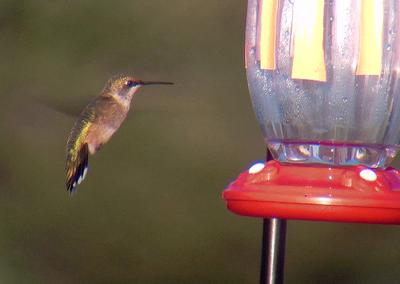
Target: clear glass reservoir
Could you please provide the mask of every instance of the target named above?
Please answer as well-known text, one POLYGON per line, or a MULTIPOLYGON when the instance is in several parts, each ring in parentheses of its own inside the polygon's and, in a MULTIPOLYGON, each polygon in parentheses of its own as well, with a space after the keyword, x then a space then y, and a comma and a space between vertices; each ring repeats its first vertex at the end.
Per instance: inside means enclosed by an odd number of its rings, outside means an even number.
POLYGON ((400 87, 399 83, 400 61, 400 2, 395 0, 248 0, 245 55, 248 82, 254 109, 268 147, 276 160, 288 163, 313 163, 343 166, 359 164, 377 168, 384 168, 388 166, 398 151, 400 135, 400 87))

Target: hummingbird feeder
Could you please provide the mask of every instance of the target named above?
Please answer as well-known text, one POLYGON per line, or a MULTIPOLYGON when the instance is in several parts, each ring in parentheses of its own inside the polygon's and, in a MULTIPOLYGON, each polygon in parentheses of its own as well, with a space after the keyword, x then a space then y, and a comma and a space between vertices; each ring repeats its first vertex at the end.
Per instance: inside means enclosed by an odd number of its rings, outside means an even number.
POLYGON ((261 282, 278 283, 283 281, 283 263, 286 219, 387 224, 400 224, 400 172, 390 166, 399 149, 400 133, 400 3, 395 0, 325 0, 248 0, 246 27, 245 60, 249 88, 254 110, 264 136, 268 154, 267 162, 256 164, 241 174, 223 193, 228 209, 237 214, 264 218, 264 234, 265 248, 262 267, 261 282))

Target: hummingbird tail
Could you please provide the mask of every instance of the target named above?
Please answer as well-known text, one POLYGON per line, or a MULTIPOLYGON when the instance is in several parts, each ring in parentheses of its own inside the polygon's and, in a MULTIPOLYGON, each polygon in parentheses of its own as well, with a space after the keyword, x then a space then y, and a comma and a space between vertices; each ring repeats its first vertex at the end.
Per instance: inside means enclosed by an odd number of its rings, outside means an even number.
POLYGON ((88 156, 89 152, 87 143, 84 143, 78 150, 75 154, 69 153, 67 157, 67 161, 66 168, 67 172, 66 183, 67 190, 69 193, 73 193, 76 186, 82 182, 85 178, 87 172, 88 164, 88 156))

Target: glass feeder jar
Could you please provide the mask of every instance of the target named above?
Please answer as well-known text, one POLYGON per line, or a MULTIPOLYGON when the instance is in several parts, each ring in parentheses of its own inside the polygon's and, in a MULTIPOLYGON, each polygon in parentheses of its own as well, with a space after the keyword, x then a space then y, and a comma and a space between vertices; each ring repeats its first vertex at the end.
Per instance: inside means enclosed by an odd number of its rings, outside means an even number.
POLYGON ((249 0, 246 29, 245 61, 250 92, 254 109, 267 145, 275 160, 285 163, 322 164, 337 166, 362 165, 374 168, 386 168, 394 158, 399 148, 400 130, 400 87, 399 83, 400 61, 400 2, 395 0, 249 0))

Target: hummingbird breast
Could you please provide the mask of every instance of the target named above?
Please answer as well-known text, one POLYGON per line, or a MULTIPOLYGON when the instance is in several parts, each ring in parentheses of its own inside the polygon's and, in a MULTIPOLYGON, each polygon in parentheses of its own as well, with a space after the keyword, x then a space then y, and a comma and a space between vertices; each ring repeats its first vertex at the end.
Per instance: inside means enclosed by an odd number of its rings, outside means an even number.
POLYGON ((113 98, 103 99, 102 100, 100 96, 99 101, 94 103, 94 109, 92 110, 95 114, 89 130, 86 137, 86 143, 88 143, 89 151, 93 155, 103 144, 107 143, 114 133, 118 130, 122 123, 125 119, 129 110, 129 105, 123 104, 117 101, 113 98))
MULTIPOLYGON (((118 130, 119 126, 118 127, 114 126, 111 126, 107 124, 99 123, 101 124, 95 123, 93 123, 89 131, 86 139, 86 143, 88 143, 89 151, 92 155, 93 154, 98 150, 99 150, 102 145, 108 142, 114 133, 118 130)), ((122 119, 120 124, 121 124, 123 120, 122 119)))

